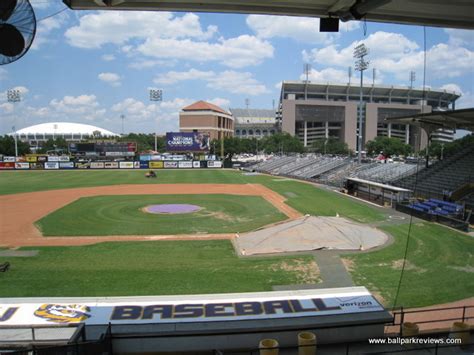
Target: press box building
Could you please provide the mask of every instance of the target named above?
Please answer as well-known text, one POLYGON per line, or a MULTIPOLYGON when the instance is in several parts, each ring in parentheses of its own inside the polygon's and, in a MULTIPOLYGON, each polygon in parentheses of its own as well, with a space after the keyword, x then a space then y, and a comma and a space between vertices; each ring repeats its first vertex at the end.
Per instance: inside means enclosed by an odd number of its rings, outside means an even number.
MULTIPOLYGON (((283 81, 281 90, 279 108, 277 115, 282 131, 298 137, 305 146, 310 146, 317 139, 335 138, 346 143, 351 150, 357 151, 357 119, 359 102, 360 86, 352 85, 325 84, 302 81, 283 81)), ((455 102, 461 95, 446 90, 420 89, 404 87, 370 85, 363 87, 363 103, 362 107, 363 123, 362 127, 363 145, 378 136, 396 137, 406 143, 422 149, 426 146, 428 138, 425 132, 405 124, 389 124, 383 121, 388 117, 404 116, 422 112, 429 112, 439 110, 449 110, 455 108, 455 102)), ((436 131, 432 136, 432 141, 448 142, 453 140, 455 133, 451 130, 436 131)))

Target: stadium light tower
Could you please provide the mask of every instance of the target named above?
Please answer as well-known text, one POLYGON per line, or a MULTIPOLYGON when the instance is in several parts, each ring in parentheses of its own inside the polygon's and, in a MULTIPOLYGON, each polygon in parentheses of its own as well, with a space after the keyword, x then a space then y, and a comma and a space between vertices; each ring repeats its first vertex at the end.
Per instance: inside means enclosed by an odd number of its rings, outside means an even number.
POLYGON ((126 115, 122 114, 120 116, 122 124, 121 131, 121 135, 124 136, 124 122, 125 116, 126 115))
MULTIPOLYGON (((149 91, 149 95, 150 101, 155 102, 162 102, 163 92, 161 89, 150 89, 149 91)), ((154 144, 155 152, 157 152, 157 133, 155 129, 154 144)))
MULTIPOLYGON (((20 90, 16 89, 10 89, 12 90, 7 90, 7 101, 13 103, 21 101, 21 95, 20 90)), ((14 135, 15 153, 15 162, 18 155, 18 149, 17 136, 16 129, 15 125, 12 127, 14 135)), ((16 121, 16 116, 15 118, 15 123, 16 121)))
POLYGON ((358 136, 357 134, 358 142, 358 163, 361 164, 362 139, 362 133, 363 127, 362 123, 363 119, 362 115, 363 99, 363 71, 367 69, 369 65, 369 61, 367 61, 363 58, 370 52, 363 42, 354 48, 354 58, 356 58, 355 66, 355 70, 360 71, 360 94, 358 116, 358 136))

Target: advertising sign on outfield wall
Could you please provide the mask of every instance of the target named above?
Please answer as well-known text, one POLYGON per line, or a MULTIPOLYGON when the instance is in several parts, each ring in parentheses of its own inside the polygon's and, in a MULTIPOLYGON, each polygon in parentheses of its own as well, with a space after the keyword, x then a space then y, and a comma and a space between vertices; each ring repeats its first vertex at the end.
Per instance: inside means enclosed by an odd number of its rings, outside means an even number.
POLYGON ((104 166, 105 168, 104 162, 91 162, 90 164, 90 168, 93 169, 104 169, 104 166))
POLYGON ((59 162, 59 165, 60 169, 73 169, 74 167, 74 162, 59 162))
POLYGON ((134 162, 122 161, 120 162, 119 163, 119 167, 122 169, 133 169, 134 167, 134 162))
POLYGON ((90 166, 90 164, 88 163, 76 163, 76 168, 81 169, 88 169, 90 166))
POLYGON ((193 161, 179 161, 178 163, 178 167, 181 168, 191 168, 193 167, 192 162, 193 161))
POLYGON ((222 162, 220 161, 208 161, 207 166, 210 168, 221 168, 222 166, 222 162))
POLYGON ((140 167, 140 162, 139 161, 135 161, 133 162, 133 166, 135 169, 139 169, 140 167))
POLYGON ((176 161, 168 161, 164 162, 164 168, 178 168, 178 162, 176 161))
POLYGON ((119 168, 119 166, 118 162, 105 162, 105 164, 104 164, 106 169, 112 169, 119 168))
POLYGON ((47 169, 59 169, 59 162, 45 162, 44 164, 44 168, 47 169))
POLYGON ((14 169, 15 167, 15 163, 13 162, 0 162, 0 168, 1 170, 5 170, 14 169))
POLYGON ((62 155, 64 156, 59 156, 58 158, 60 162, 68 162, 70 161, 70 157, 68 156, 66 156, 62 155))
POLYGON ((160 169, 164 168, 164 162, 162 161, 150 161, 149 164, 149 168, 156 169, 160 169))
POLYGON ((149 162, 147 161, 141 161, 139 163, 140 165, 140 169, 145 169, 149 168, 149 162))
POLYGON ((34 163, 30 163, 30 169, 36 170, 40 170, 44 169, 44 163, 38 162, 34 163))
POLYGON ((240 321, 296 318, 300 317, 338 315, 378 312, 385 310, 370 293, 363 287, 354 287, 337 291, 321 290, 282 292, 270 292, 254 294, 233 294, 226 296, 205 295, 190 297, 155 297, 154 300, 142 301, 126 300, 100 299, 90 302, 83 302, 79 299, 67 302, 42 303, 34 302, 12 302, 0 304, 0 325, 36 325, 82 323, 87 325, 118 324, 140 324, 153 323, 157 324, 229 321, 240 321))
POLYGON ((37 156, 27 156, 26 155, 25 160, 28 162, 37 162, 37 156))
POLYGON ((193 168, 200 168, 201 166, 201 165, 200 161, 193 161, 192 164, 193 168))
POLYGON ((3 158, 3 162, 15 162, 16 160, 14 156, 4 156, 3 158))
POLYGON ((48 161, 51 162, 59 162, 59 157, 57 156, 48 156, 48 161))
POLYGON ((48 159, 48 157, 46 156, 37 156, 37 161, 40 162, 46 162, 48 159))
POLYGON ((15 163, 15 169, 28 169, 30 168, 30 164, 28 163, 22 162, 19 162, 15 163))

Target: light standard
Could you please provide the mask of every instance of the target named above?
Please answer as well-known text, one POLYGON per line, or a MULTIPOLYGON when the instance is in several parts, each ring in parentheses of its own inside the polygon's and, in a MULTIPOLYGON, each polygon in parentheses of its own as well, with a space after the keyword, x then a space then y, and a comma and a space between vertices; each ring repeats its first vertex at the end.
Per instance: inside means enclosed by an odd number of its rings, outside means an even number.
POLYGON ((354 58, 357 58, 355 65, 355 70, 360 71, 360 95, 358 115, 358 163, 361 163, 362 140, 363 120, 362 112, 363 102, 363 71, 367 69, 370 61, 365 61, 364 58, 369 52, 368 48, 362 43, 354 48, 354 58))
MULTIPOLYGON (((157 102, 161 102, 162 100, 162 90, 160 89, 150 89, 149 92, 149 97, 150 101, 157 102)), ((154 145, 154 149, 156 153, 157 151, 157 134, 155 129, 154 145)))
MULTIPOLYGON (((7 101, 12 103, 19 102, 21 99, 20 91, 17 89, 10 89, 12 90, 7 90, 7 101)), ((14 132, 15 153, 15 157, 19 156, 18 155, 18 151, 17 136, 15 125, 12 128, 14 132)), ((15 118, 15 123, 16 121, 16 116, 15 118)), ((15 160, 16 162, 16 157, 15 160)))
POLYGON ((126 115, 122 114, 120 116, 122 123, 121 134, 123 138, 124 135, 124 122, 125 116, 126 115))

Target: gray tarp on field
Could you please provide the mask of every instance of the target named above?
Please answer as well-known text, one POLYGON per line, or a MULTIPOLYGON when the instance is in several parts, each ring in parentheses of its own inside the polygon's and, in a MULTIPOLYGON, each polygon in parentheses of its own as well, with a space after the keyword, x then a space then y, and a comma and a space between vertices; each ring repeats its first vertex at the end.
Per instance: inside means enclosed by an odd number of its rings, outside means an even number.
POLYGON ((234 241, 235 245, 239 254, 247 255, 302 251, 325 249, 354 250, 366 250, 383 244, 388 241, 388 236, 384 233, 376 228, 350 221, 344 218, 338 217, 324 217, 306 216, 299 219, 281 223, 273 226, 252 232, 241 234, 234 241))

